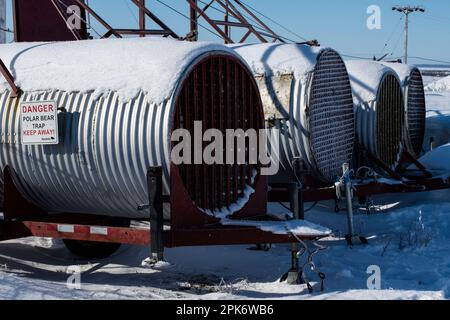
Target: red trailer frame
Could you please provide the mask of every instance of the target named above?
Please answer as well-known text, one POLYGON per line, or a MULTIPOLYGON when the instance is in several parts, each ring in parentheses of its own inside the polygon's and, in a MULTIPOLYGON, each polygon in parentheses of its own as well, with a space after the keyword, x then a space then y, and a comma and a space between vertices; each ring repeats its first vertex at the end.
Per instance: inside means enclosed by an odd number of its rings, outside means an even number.
MULTIPOLYGON (((7 167, 4 171, 4 216, 0 223, 0 241, 10 240, 33 236, 85 241, 128 244, 137 245, 157 245, 160 240, 163 245, 151 251, 160 251, 165 247, 208 246, 277 243, 289 243, 298 242, 297 238, 304 240, 315 240, 324 236, 321 234, 280 234, 275 234, 260 230, 255 227, 226 226, 221 224, 219 220, 213 219, 205 214, 204 222, 200 223, 186 207, 180 207, 171 213, 171 223, 163 222, 163 203, 171 203, 170 198, 162 197, 162 174, 160 168, 149 170, 149 196, 150 204, 144 206, 150 208, 150 228, 128 227, 115 227, 111 219, 103 216, 67 213, 50 214, 30 203, 19 192, 14 183, 11 170, 7 167)), ((262 219, 269 217, 258 215, 254 217, 262 219)))

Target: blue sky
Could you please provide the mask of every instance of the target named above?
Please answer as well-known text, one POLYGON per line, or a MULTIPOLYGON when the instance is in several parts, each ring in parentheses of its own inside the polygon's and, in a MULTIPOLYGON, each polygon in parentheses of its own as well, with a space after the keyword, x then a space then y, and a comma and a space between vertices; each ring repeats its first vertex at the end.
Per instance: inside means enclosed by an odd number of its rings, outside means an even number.
MULTIPOLYGON (((426 9, 426 13, 418 13, 410 16, 410 44, 409 51, 410 55, 425 58, 450 62, 450 1, 444 0, 424 0, 420 1, 412 0, 407 1, 401 0, 392 1, 388 0, 242 0, 306 39, 318 39, 323 45, 330 46, 345 54, 366 57, 379 56, 385 53, 391 53, 390 57, 400 57, 403 53, 403 27, 404 21, 400 19, 402 15, 391 10, 393 5, 421 5, 426 9), (381 9, 381 30, 369 30, 366 25, 368 16, 367 9, 370 5, 378 5, 381 9)), ((136 11, 130 0, 89 0, 91 6, 99 12, 111 25, 123 28, 136 26, 136 11)), ((184 35, 188 29, 189 21, 160 3, 156 0, 147 0, 148 7, 153 9, 156 14, 178 33, 184 35)), ((186 14, 188 13, 186 0, 159 0, 186 14)), ((284 36, 300 41, 298 37, 269 22, 273 29, 284 36)), ((201 28, 201 39, 206 40, 221 41, 218 38, 201 28)), ((92 23, 93 28, 101 34, 104 30, 98 24, 92 23)), ((424 60, 411 59, 415 63, 428 63, 424 60)), ((201 21, 203 25, 207 26, 207 22, 201 21)))

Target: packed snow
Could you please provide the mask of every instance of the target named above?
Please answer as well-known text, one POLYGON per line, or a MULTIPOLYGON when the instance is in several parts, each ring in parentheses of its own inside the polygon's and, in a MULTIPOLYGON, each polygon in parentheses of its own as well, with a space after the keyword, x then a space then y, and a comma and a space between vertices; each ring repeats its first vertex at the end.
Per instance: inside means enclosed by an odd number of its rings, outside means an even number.
MULTIPOLYGON (((277 228, 301 232, 321 230, 332 233, 318 243, 328 248, 317 255, 314 259, 317 269, 326 275, 324 292, 320 292, 320 282, 316 275, 308 271, 307 275, 314 285, 314 294, 309 294, 306 285, 290 285, 278 282, 280 278, 290 267, 290 245, 272 245, 269 251, 258 251, 248 246, 235 246, 180 248, 167 249, 165 254, 166 262, 150 268, 145 262, 149 255, 149 248, 137 246, 124 246, 109 259, 88 261, 80 259, 70 254, 59 240, 31 238, 0 243, 0 299, 223 299, 423 299, 450 299, 450 190, 429 193, 392 195, 374 197, 370 212, 363 208, 355 210, 355 231, 369 239, 369 245, 347 246, 343 236, 347 233, 347 223, 344 210, 338 214, 334 212, 334 202, 322 202, 311 208, 307 205, 306 223, 300 225, 259 223, 259 227, 273 231, 277 228), (368 284, 374 268, 380 270, 381 290, 368 289, 368 284)), ((435 92, 428 90, 426 95, 427 101, 427 138, 435 137, 435 149, 422 157, 421 162, 436 172, 450 172, 450 91, 435 92)), ((291 213, 271 203, 272 214, 278 218, 289 217, 291 213)), ((427 84, 441 79, 426 79, 427 84)), ((426 138, 424 149, 429 145, 426 138)))
MULTIPOLYGON (((450 143, 439 147, 425 154, 423 157, 419 159, 420 163, 424 165, 430 172, 443 173, 450 173, 450 143)), ((412 169, 417 169, 413 164, 412 169)))
POLYGON ((314 260, 318 269, 326 275, 324 292, 320 292, 320 282, 315 274, 308 272, 307 276, 314 286, 314 294, 309 294, 305 285, 290 285, 278 282, 280 278, 290 267, 290 245, 273 245, 268 252, 251 250, 246 246, 203 247, 166 249, 166 262, 153 268, 142 266, 142 262, 148 257, 148 247, 124 246, 109 259, 94 261, 81 260, 69 254, 61 242, 57 240, 31 238, 0 243, 0 299, 370 299, 450 299, 450 221, 447 216, 450 209, 448 190, 445 191, 418 195, 404 195, 396 197, 396 202, 389 206, 392 200, 387 197, 375 198, 375 212, 369 215, 362 211, 357 211, 355 217, 356 232, 369 238, 369 245, 347 246, 343 237, 346 232, 345 213, 334 213, 334 203, 323 203, 307 213, 307 219, 315 224, 328 226, 334 233, 318 243, 329 248, 317 255, 314 260), (367 286, 370 266, 379 266, 381 273, 381 290, 369 290, 367 286), (70 279, 73 271, 80 271, 79 286, 70 279))
MULTIPOLYGON (((3 61, 15 78, 15 83, 26 93, 38 93, 53 90, 59 90, 69 92, 94 92, 94 96, 106 95, 110 92, 117 92, 118 96, 126 101, 136 97, 141 92, 146 93, 153 103, 158 104, 171 97, 178 81, 189 66, 198 58, 215 51, 237 56, 234 51, 223 45, 205 42, 189 42, 158 38, 105 39, 70 42, 15 43, 0 45, 0 55, 3 61)), ((0 93, 10 89, 4 77, 0 77, 0 93)))
POLYGON ((428 84, 426 88, 427 119, 426 126, 426 133, 424 143, 424 150, 428 152, 433 144, 435 148, 446 144, 450 142, 450 86, 447 91, 437 92, 428 90, 431 87, 436 87, 436 83, 442 82, 442 78, 434 78, 424 77, 424 81, 428 84))
POLYGON ((405 86, 406 84, 406 80, 410 79, 411 74, 416 68, 410 65, 400 63, 380 62, 382 64, 394 70, 398 76, 400 81, 401 81, 401 86, 405 86))
POLYGON ((252 221, 246 220, 242 221, 236 220, 228 220, 230 219, 221 221, 221 225, 238 226, 251 227, 255 227, 260 230, 280 235, 291 234, 302 237, 320 237, 329 236, 332 232, 331 230, 325 227, 312 223, 308 221, 295 220, 291 221, 252 221))
POLYGON ((384 76, 388 73, 395 74, 394 70, 389 67, 373 61, 347 60, 345 62, 350 77, 353 93, 354 104, 359 105, 377 100, 379 86, 384 76))
POLYGON ((275 44, 245 44, 231 45, 230 47, 237 51, 248 63, 256 75, 264 75, 268 77, 287 74, 293 74, 299 80, 306 80, 309 72, 313 71, 317 62, 318 55, 324 50, 324 48, 295 44, 275 44))

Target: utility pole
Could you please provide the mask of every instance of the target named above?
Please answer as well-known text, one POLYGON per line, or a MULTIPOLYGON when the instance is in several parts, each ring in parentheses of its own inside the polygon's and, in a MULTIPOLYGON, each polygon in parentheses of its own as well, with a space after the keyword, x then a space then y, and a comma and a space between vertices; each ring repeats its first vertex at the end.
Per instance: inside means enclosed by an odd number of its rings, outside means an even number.
POLYGON ((408 43, 409 23, 409 16, 411 13, 418 12, 425 12, 425 9, 421 7, 417 7, 405 6, 404 7, 400 6, 396 6, 392 8, 393 11, 397 11, 404 14, 405 16, 405 33, 404 54, 404 63, 407 64, 408 62, 408 43))

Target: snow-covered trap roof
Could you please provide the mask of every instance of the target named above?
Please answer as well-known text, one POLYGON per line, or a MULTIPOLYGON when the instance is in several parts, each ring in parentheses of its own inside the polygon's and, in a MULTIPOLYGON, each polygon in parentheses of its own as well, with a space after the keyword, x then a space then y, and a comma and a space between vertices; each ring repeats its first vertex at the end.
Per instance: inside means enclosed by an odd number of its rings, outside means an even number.
POLYGON ((390 73, 395 75, 395 71, 391 68, 385 65, 372 61, 352 60, 345 61, 349 74, 353 92, 353 96, 355 105, 359 105, 363 102, 368 102, 376 100, 378 95, 378 90, 382 80, 386 73, 390 73))
POLYGON ((314 47, 305 45, 291 44, 272 44, 245 44, 231 45, 230 47, 237 51, 249 64, 254 74, 258 75, 273 76, 285 74, 292 74, 298 79, 304 79, 307 74, 313 71, 317 62, 317 58, 320 53, 328 48, 314 47))
MULTIPOLYGON (((152 98, 152 102, 157 104, 169 98, 172 94, 176 83, 186 68, 199 56, 214 51, 221 51, 237 56, 235 52, 223 45, 206 42, 184 42, 176 40, 158 38, 109 39, 80 41, 70 43, 72 50, 67 50, 67 42, 17 43, 0 45, 0 57, 11 72, 15 79, 17 86, 27 93, 40 92, 55 89, 68 92, 94 92, 94 95, 104 95, 114 91, 125 101, 135 98, 142 91, 152 98), (41 87, 44 82, 46 87, 41 87)), ((11 89, 2 76, 0 82, 0 92, 11 89)))
POLYGON ((386 62, 382 61, 384 62, 378 62, 390 68, 395 71, 398 76, 402 86, 406 85, 405 81, 410 77, 412 72, 415 70, 419 70, 418 68, 410 65, 400 63, 396 63, 386 62))

